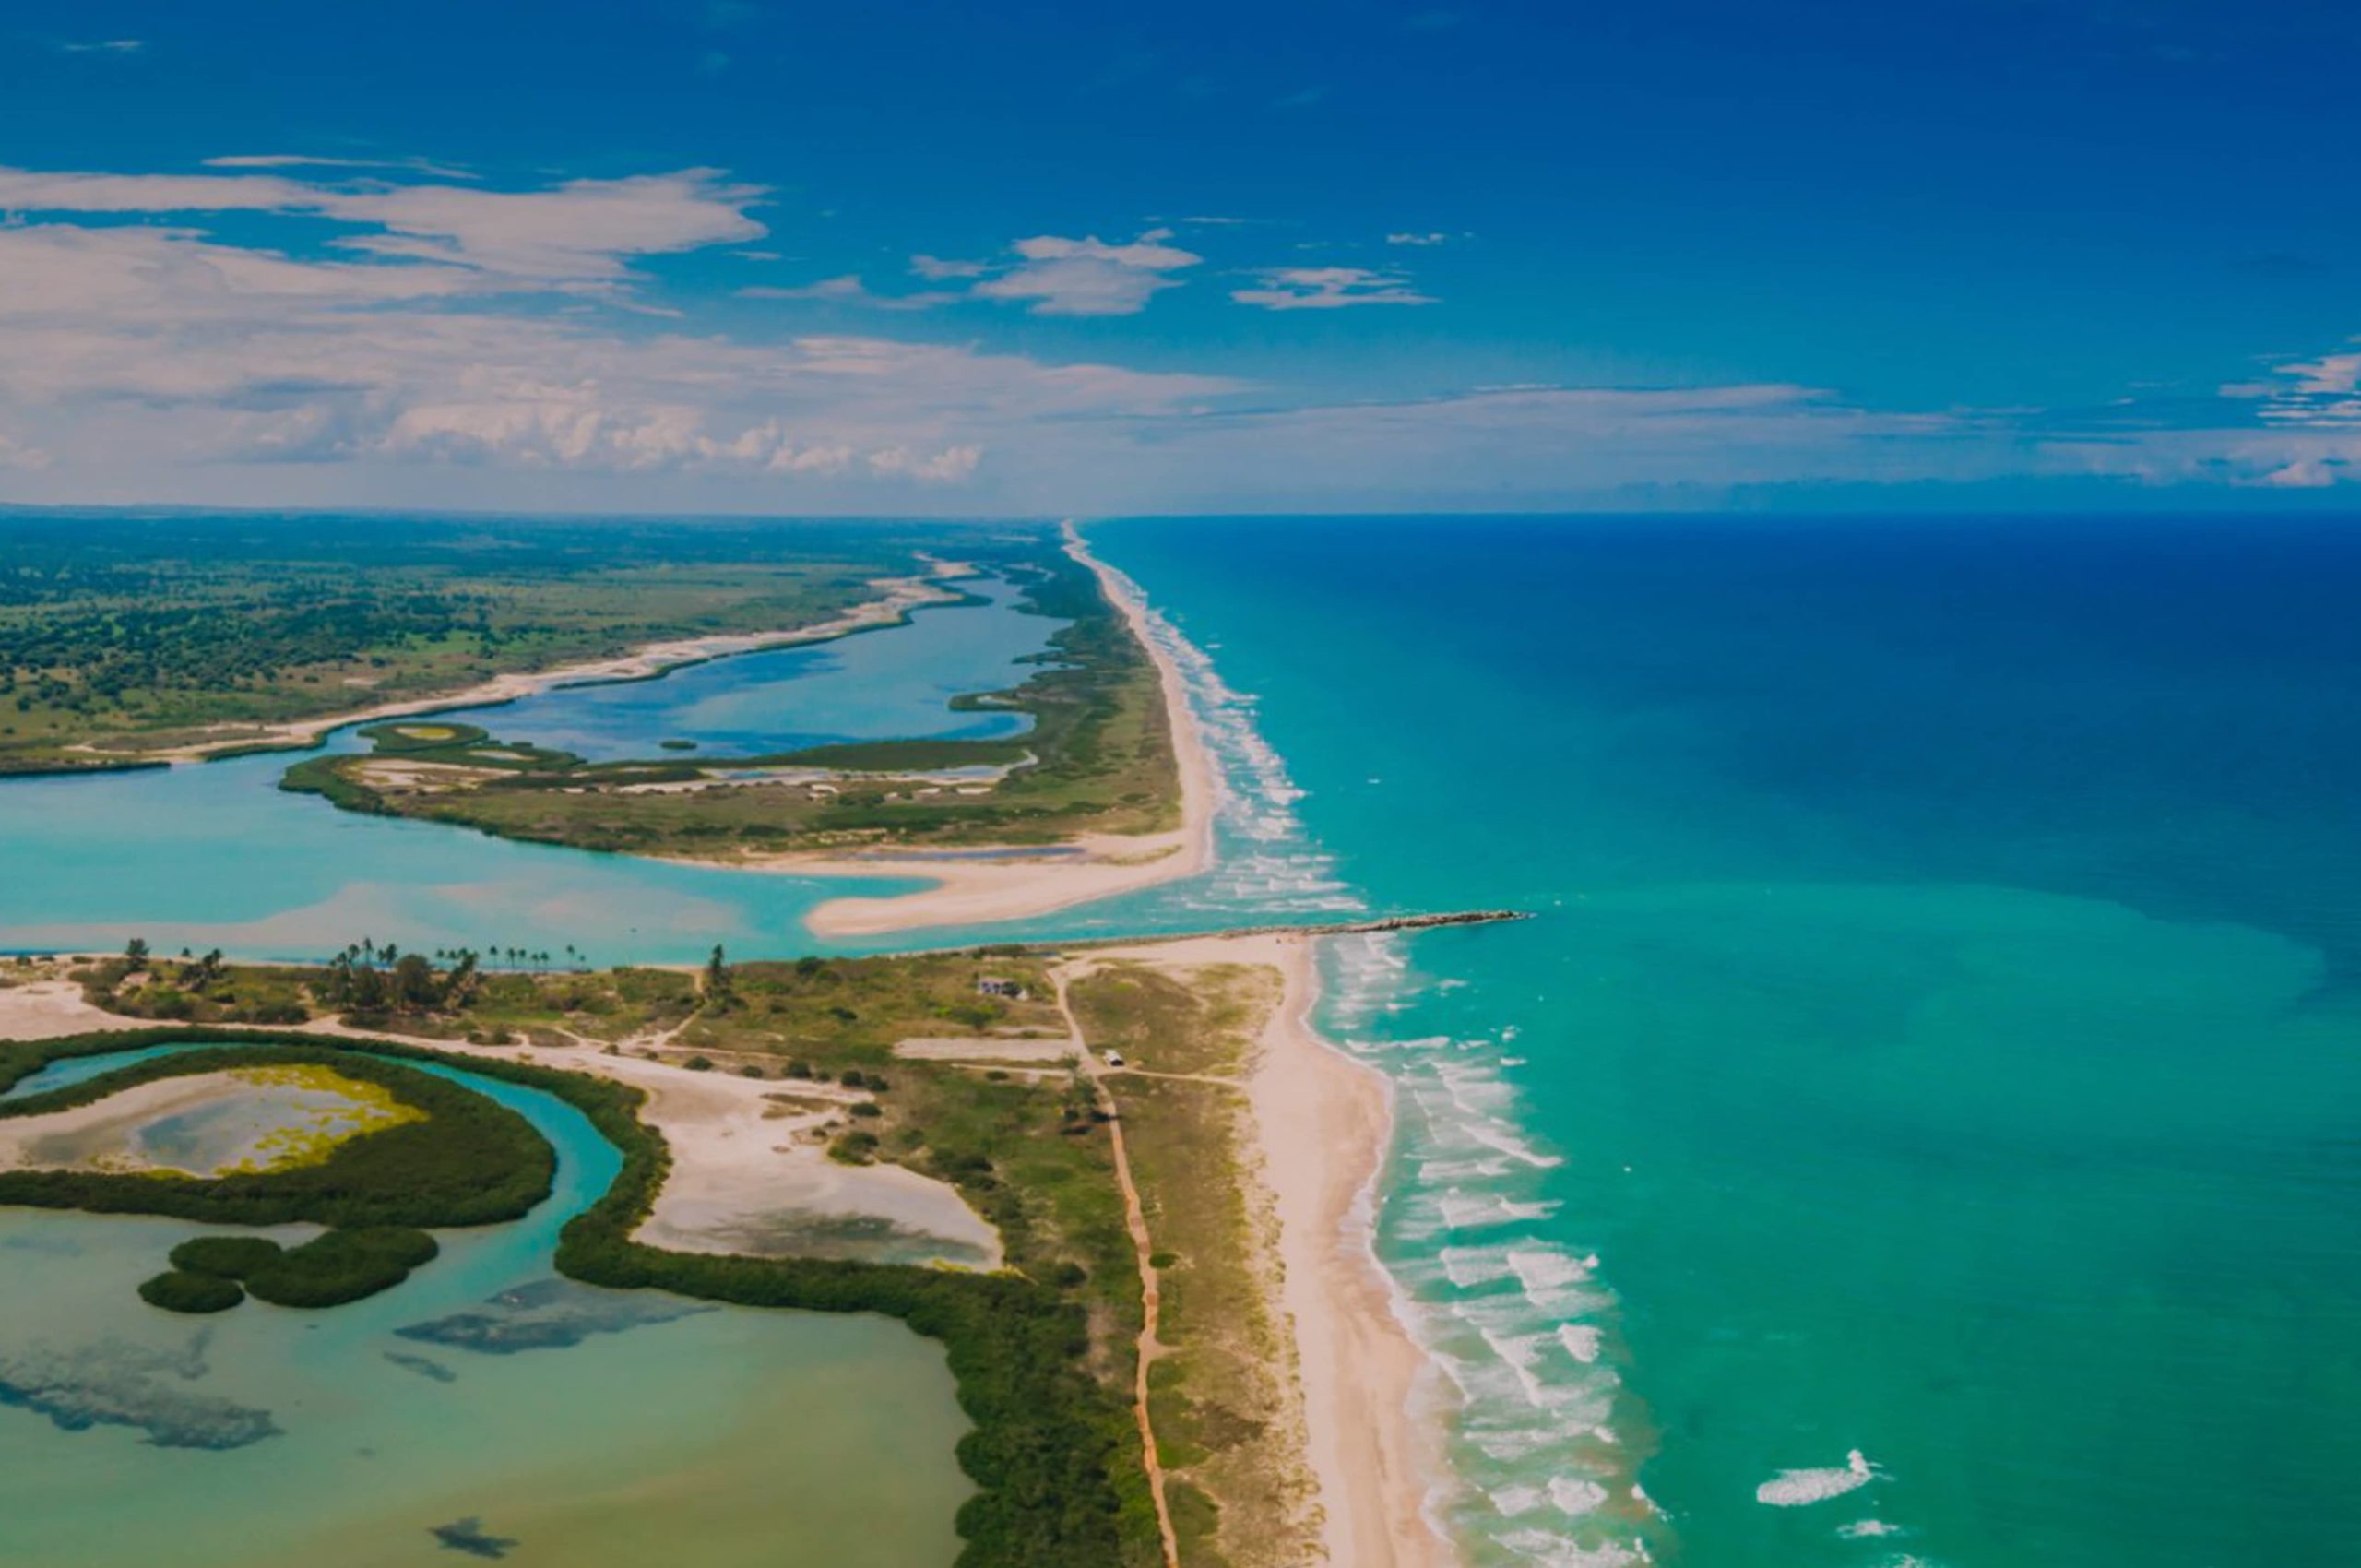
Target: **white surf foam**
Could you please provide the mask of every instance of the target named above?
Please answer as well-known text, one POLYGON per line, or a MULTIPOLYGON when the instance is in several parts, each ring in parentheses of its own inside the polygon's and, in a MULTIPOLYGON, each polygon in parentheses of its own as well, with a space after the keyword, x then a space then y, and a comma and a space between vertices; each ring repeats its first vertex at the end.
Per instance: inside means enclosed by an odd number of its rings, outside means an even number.
POLYGON ((1856 1491, 1878 1479, 1878 1472, 1858 1449, 1851 1450, 1845 1467, 1783 1470, 1756 1489, 1757 1502, 1771 1506, 1788 1507, 1810 1505, 1856 1491))

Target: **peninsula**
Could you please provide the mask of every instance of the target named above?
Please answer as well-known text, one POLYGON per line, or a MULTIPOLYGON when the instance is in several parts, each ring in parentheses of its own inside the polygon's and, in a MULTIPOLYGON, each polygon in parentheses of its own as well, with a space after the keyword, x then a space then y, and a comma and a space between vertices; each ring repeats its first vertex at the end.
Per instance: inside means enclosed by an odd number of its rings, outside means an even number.
MULTIPOLYGON (((698 975, 658 968, 540 974, 370 948, 316 968, 120 956, 16 961, 0 971, 0 1089, 58 1060, 169 1044, 247 1063, 272 1041, 293 1061, 440 1062, 549 1087, 583 1104, 635 1165, 593 1212, 605 1241, 562 1249, 560 1265, 583 1277, 775 1304, 896 1312, 950 1339, 986 1448, 1018 1440, 987 1385, 1007 1378, 1010 1344, 963 1361, 970 1331, 919 1303, 939 1296, 1072 1317, 1083 1337, 1037 1375, 1073 1466, 1053 1500, 997 1496, 963 1562, 1092 1562, 1086 1542, 1105 1531, 1106 1562, 1440 1564, 1449 1556, 1421 1512, 1438 1461, 1421 1411, 1436 1396, 1366 1241, 1371 1191, 1389 1142, 1385 1081, 1311 1032, 1312 929, 1156 941, 732 965, 720 954, 698 975), (699 1259, 769 1260, 773 1272, 716 1276, 699 1259)), ((142 1112, 127 1093, 85 1097, 123 1125, 142 1112)))

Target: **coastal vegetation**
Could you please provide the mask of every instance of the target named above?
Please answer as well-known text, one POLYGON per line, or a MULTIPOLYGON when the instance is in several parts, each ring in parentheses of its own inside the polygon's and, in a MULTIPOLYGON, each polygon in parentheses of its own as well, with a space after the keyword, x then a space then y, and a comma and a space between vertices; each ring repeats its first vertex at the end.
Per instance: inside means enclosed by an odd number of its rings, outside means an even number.
POLYGON ((1090 569, 1042 538, 1021 544, 970 545, 962 554, 1026 586, 1020 609, 1063 621, 1036 671, 1014 688, 953 698, 952 709, 1024 712, 1032 722, 1024 735, 1000 740, 896 740, 817 746, 745 757, 692 757, 665 742, 670 755, 593 764, 562 752, 501 741, 475 726, 391 723, 367 730, 371 753, 311 758, 288 770, 284 789, 319 794, 342 809, 451 822, 505 837, 596 849, 720 860, 807 849, 842 852, 877 846, 1046 845, 1084 833, 1144 834, 1178 826, 1180 785, 1158 671, 1090 569))
POLYGON ((142 1283, 139 1294, 152 1305, 177 1312, 213 1313, 237 1305, 246 1293, 274 1305, 320 1309, 361 1300, 402 1283, 412 1271, 437 1257, 440 1248, 430 1233, 405 1226, 332 1229, 289 1249, 263 1237, 204 1237, 181 1244, 171 1253, 172 1270, 142 1283))
POLYGON ((1036 1037, 1062 1032, 1040 953, 1005 948, 912 956, 709 963, 703 974, 658 968, 577 968, 572 954, 551 956, 502 947, 416 953, 364 941, 313 966, 205 963, 204 959, 107 958, 60 970, 81 983, 86 1001, 113 1013, 161 1022, 297 1025, 327 1017, 417 1039, 629 1047, 676 1063, 699 1052, 732 1070, 753 1064, 776 1076, 825 1063, 829 1075, 889 1067, 896 1041, 915 1036, 996 1032, 1036 1037), (987 994, 979 985, 986 978, 1007 980, 1017 995, 987 994))
POLYGON ((824 622, 876 595, 873 579, 925 571, 924 556, 992 536, 940 525, 591 523, 346 519, 350 526, 322 527, 320 518, 24 515, 0 516, 0 775, 136 766, 159 750, 263 737, 265 726, 462 690, 494 676, 615 656, 652 642, 720 634, 783 631, 824 622))

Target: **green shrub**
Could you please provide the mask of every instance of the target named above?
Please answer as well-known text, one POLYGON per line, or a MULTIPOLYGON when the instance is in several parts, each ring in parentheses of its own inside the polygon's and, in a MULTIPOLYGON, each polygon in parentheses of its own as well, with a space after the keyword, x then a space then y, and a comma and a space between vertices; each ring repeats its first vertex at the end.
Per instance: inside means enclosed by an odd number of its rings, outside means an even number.
POLYGON ((174 1270, 150 1277, 138 1286, 139 1296, 151 1305, 171 1312, 194 1314, 212 1313, 236 1307, 244 1300, 244 1291, 236 1281, 213 1275, 174 1270))
POLYGON ((332 1230, 283 1253, 245 1277, 244 1285, 259 1300, 285 1307, 322 1308, 363 1299, 402 1283, 412 1270, 438 1256, 439 1248, 433 1237, 418 1229, 390 1227, 332 1230))
POLYGON ((259 1237, 208 1236, 194 1239, 172 1249, 169 1260, 176 1270, 238 1280, 278 1259, 283 1251, 278 1242, 259 1237))

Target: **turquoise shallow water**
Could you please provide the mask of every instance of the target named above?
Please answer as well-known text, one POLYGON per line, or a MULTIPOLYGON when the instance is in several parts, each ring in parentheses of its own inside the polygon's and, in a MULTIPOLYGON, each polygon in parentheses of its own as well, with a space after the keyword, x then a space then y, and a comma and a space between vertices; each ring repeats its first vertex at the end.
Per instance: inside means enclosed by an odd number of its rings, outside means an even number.
POLYGON ((1613 1562, 1620 1552, 1710 1564, 2220 1565, 2341 1561, 2361 1527, 2361 843, 2349 792, 2361 769, 2361 535, 2349 525, 2247 520, 1194 520, 1107 524, 1094 540, 1209 650, 1284 769, 1261 781, 1271 885, 1381 909, 1513 904, 1540 917, 1513 927, 1336 944, 1323 1021, 1398 1077, 1404 1130, 1382 1239, 1456 1386, 1462 1487, 1442 1507, 1478 1563, 1613 1562))
MULTIPOLYGON (((184 1222, 0 1209, 0 1559, 30 1568, 142 1562, 271 1568, 327 1561, 405 1568, 454 1559, 431 1531, 472 1519, 518 1563, 623 1568, 657 1561, 752 1567, 792 1559, 895 1567, 954 1556, 953 1514, 969 1489, 947 1458, 964 1425, 940 1349, 887 1320, 699 1308, 657 1293, 596 1291, 553 1279, 549 1262, 559 1228, 611 1182, 621 1159, 576 1111, 540 1092, 454 1072, 449 1075, 528 1116, 561 1155, 553 1198, 516 1224, 441 1234, 445 1255, 390 1292, 327 1313, 294 1313, 251 1302, 218 1318, 179 1318, 144 1307, 133 1289, 194 1227, 184 1222), (872 1456, 890 1447, 943 1461, 882 1469, 872 1456), (507 1332, 502 1340, 464 1333, 471 1318, 507 1332)), ((101 1065, 85 1061, 24 1081, 18 1094, 63 1086, 101 1065)))

